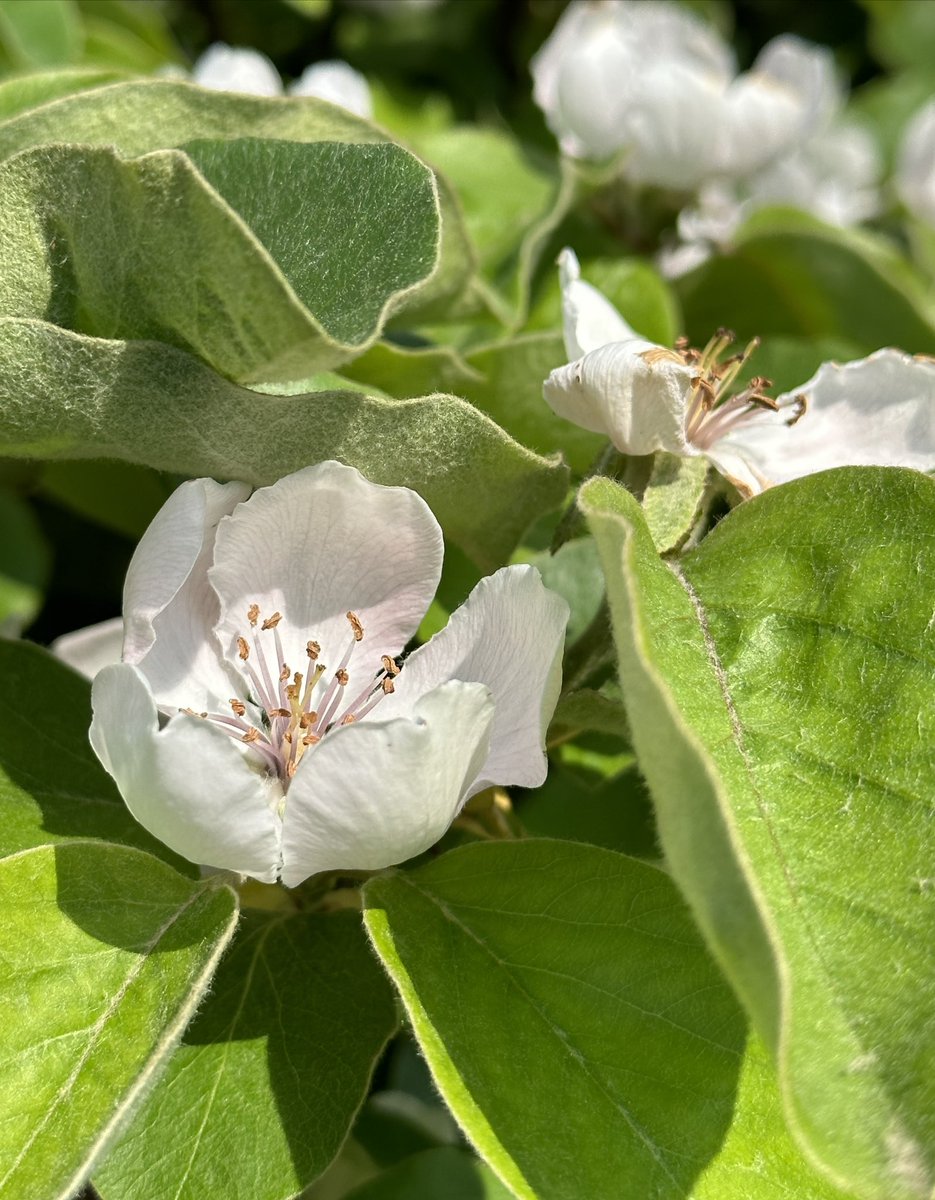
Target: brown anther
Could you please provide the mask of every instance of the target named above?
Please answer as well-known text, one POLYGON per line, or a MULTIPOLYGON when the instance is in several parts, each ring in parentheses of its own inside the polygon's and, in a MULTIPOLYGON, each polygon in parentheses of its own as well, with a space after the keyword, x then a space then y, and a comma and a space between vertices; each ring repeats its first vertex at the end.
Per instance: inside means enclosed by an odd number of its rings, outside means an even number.
POLYGON ((249 606, 247 613, 247 618, 251 626, 256 626, 260 611, 258 604, 254 603, 249 606))
POLYGON ((291 778, 295 776, 298 764, 295 760, 290 759, 286 766, 286 772, 288 777, 291 778))
POLYGON ((750 381, 749 386, 755 391, 759 392, 773 388, 773 381, 764 376, 754 376, 750 381))
POLYGON ((240 636, 237 639, 238 650, 240 659, 246 661, 249 657, 249 647, 244 637, 240 636))
POLYGON ((392 658, 386 655, 382 655, 381 660, 383 668, 387 675, 395 677, 400 673, 400 667, 392 658))
POLYGON ((290 701, 294 701, 298 699, 298 688, 293 684, 288 684, 285 689, 285 694, 290 701))
POLYGON ((356 642, 360 642, 365 634, 361 623, 358 617, 354 612, 348 611, 346 617, 352 628, 354 637, 356 642))
POLYGON ((293 739, 291 730, 287 730, 283 736, 284 737, 284 741, 291 745, 293 739))
POLYGON ((696 363, 701 360, 702 354, 698 349, 689 346, 683 351, 681 351, 681 358, 688 364, 696 363))
POLYGON ((243 734, 240 740, 246 743, 254 743, 260 736, 259 732, 256 728, 252 728, 243 734))
POLYGON ((313 725, 317 719, 317 712, 312 711, 310 712, 303 712, 300 717, 299 724, 302 729, 306 729, 313 725))
POLYGON ((388 676, 382 680, 382 690, 384 694, 392 694, 395 690, 392 678, 388 676))
POLYGON ((237 698, 232 698, 229 702, 232 710, 237 716, 241 717, 245 714, 246 710, 245 704, 237 698))
POLYGON ((755 392, 746 397, 749 403, 775 412, 779 411, 779 406, 774 398, 755 392))
POLYGON ((282 619, 282 614, 276 610, 273 615, 262 622, 261 629, 265 631, 276 627, 282 619))
POLYGON ((355 722, 357 718, 352 714, 348 714, 341 720, 341 725, 348 725, 355 722))
POLYGON ((322 739, 319 735, 313 733, 308 735, 302 739, 302 746, 308 746, 316 744, 322 739))
POLYGON ((719 327, 716 331, 716 335, 719 339, 724 340, 729 344, 734 342, 736 339, 736 334, 731 330, 725 327, 719 327))
POLYGON ((320 653, 321 648, 319 642, 311 640, 307 642, 306 652, 311 661, 316 661, 320 653))
POLYGON ((269 716, 273 718, 280 717, 287 717, 291 716, 291 712, 289 709, 280 707, 269 711, 269 716))
POLYGON ((674 343, 674 348, 678 353, 683 353, 690 348, 690 342, 686 335, 682 335, 677 337, 674 343))
POLYGON ((289 679, 291 672, 287 664, 283 663, 280 668, 279 677, 280 682, 284 682, 289 679))
POLYGON ((794 398, 793 412, 790 418, 785 421, 786 426, 792 428, 805 414, 808 407, 808 397, 804 394, 800 394, 794 398))
POLYGON ((346 686, 349 680, 349 675, 347 671, 343 669, 339 669, 335 674, 335 678, 340 686, 346 686))
POLYGON ((695 376, 692 381, 693 386, 702 394, 702 404, 705 409, 709 409, 713 407, 717 398, 717 392, 713 385, 706 379, 700 376, 695 376))
POLYGON ((189 707, 188 707, 181 710, 184 714, 189 715, 194 717, 198 717, 199 715, 196 711, 189 707))

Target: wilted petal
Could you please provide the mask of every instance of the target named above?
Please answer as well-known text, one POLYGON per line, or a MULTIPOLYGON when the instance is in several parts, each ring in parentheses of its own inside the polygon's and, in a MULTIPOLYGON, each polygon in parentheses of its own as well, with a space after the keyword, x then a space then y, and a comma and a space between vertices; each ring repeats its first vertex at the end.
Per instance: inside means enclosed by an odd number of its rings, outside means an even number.
POLYGON ((935 226, 935 101, 931 101, 914 115, 907 125, 899 152, 896 173, 896 184, 901 200, 916 217, 935 226))
POLYGON ((326 462, 286 476, 272 486, 259 489, 219 527, 209 578, 222 603, 218 633, 225 648, 245 631, 247 607, 256 602, 264 618, 278 610, 283 619, 279 626, 285 659, 294 669, 305 670, 307 640, 316 639, 322 647, 322 660, 334 669, 351 633, 345 613, 356 612, 366 633, 362 653, 369 649, 377 665, 381 654, 396 655, 413 634, 433 597, 440 577, 443 548, 441 530, 426 503, 411 489, 373 485, 356 470, 336 462, 326 462))
POLYGON ((395 693, 384 702, 387 710, 394 715, 416 713, 422 697, 448 678, 484 684, 493 696, 494 717, 489 756, 471 787, 471 794, 493 784, 515 784, 528 787, 538 786, 546 778, 544 736, 560 691, 562 654, 569 607, 562 598, 545 588, 537 571, 531 566, 511 566, 480 581, 467 600, 451 617, 447 626, 406 660, 395 693))
POLYGON ((215 43, 208 48, 195 63, 192 73, 192 81, 208 89, 271 97, 282 95, 281 78, 272 63, 266 56, 250 48, 232 47, 223 43, 215 43))
POLYGON ((329 60, 316 63, 306 68, 302 75, 289 86, 288 90, 291 95, 316 97, 338 105, 366 119, 370 119, 373 114, 372 99, 368 83, 364 76, 342 60, 329 60))
POLYGON ((641 339, 614 342, 592 351, 575 362, 552 371, 543 388, 544 399, 557 414, 587 429, 607 435, 621 452, 637 455, 648 454, 660 449, 679 454, 695 453, 685 440, 685 418, 691 396, 694 371, 675 352, 641 339))
POLYGON ((49 648, 54 655, 88 679, 92 679, 105 666, 120 662, 124 633, 124 622, 120 616, 61 636, 53 641, 49 648))
POLYGON ((219 484, 210 479, 198 479, 181 485, 164 504, 140 540, 129 567, 124 588, 124 660, 138 665, 147 677, 160 706, 211 708, 231 695, 231 679, 218 654, 218 645, 212 630, 220 614, 217 599, 207 580, 218 522, 251 493, 248 484, 238 483, 219 484))
POLYGON ((565 247, 558 258, 561 289, 565 347, 569 359, 573 360, 610 342, 634 339, 639 336, 600 291, 581 279, 580 267, 577 257, 571 249, 565 247))
POLYGON ((719 468, 733 457, 744 464, 749 477, 769 486, 832 467, 855 465, 900 466, 925 471, 935 470, 935 362, 916 358, 899 351, 886 348, 863 360, 841 365, 830 363, 821 366, 815 376, 800 389, 777 398, 784 411, 763 414, 713 446, 709 455, 719 468), (785 423, 796 397, 804 394, 809 404, 804 416, 792 427, 785 423))
POLYGON ((458 811, 486 757, 493 707, 487 688, 475 683, 447 682, 422 698, 410 717, 380 722, 371 720, 335 729, 304 757, 287 794, 283 823, 283 884, 294 887, 309 875, 325 870, 354 869, 374 870, 400 862, 426 850, 445 832, 458 811))
POLYGON ((279 863, 279 822, 273 810, 281 791, 271 778, 252 768, 238 744, 208 722, 179 713, 161 730, 155 701, 143 675, 129 663, 104 667, 95 679, 92 690, 93 719, 89 736, 94 750, 115 781, 132 815, 153 835, 189 861, 248 874, 264 882, 275 882, 279 863))

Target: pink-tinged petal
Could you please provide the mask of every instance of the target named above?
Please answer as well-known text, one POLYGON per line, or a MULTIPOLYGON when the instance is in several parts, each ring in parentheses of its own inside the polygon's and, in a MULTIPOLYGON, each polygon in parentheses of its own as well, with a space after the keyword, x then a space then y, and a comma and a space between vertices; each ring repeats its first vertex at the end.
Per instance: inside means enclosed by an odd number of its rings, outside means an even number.
POLYGON ((335 670, 352 636, 346 612, 356 612, 364 629, 363 643, 355 649, 355 664, 365 660, 377 670, 381 654, 396 655, 414 633, 438 586, 443 550, 441 530, 422 497, 407 488, 373 485, 355 470, 336 462, 325 462, 284 477, 272 486, 260 489, 219 527, 210 579, 222 605, 218 632, 223 646, 230 647, 247 629, 246 612, 256 602, 264 619, 279 611, 283 618, 278 627, 285 660, 295 672, 307 670, 306 643, 314 639, 321 644, 321 662, 335 670))
POLYGON ((494 784, 541 785, 548 771, 543 740, 560 692, 562 657, 569 608, 563 599, 546 588, 533 566, 507 566, 481 581, 451 618, 446 628, 408 658, 396 683, 396 692, 382 702, 388 714, 410 715, 422 697, 448 678, 484 684, 491 691, 495 708, 489 755, 471 789, 472 794, 494 784))
POLYGON ((479 684, 453 682, 437 688, 415 705, 412 716, 383 722, 370 719, 336 729, 306 753, 287 793, 283 822, 282 883, 292 888, 313 873, 329 870, 374 870, 404 861, 429 848, 441 837, 459 810, 487 755, 493 706, 487 689, 479 684))
POLYGON ((283 792, 271 777, 252 767, 243 748, 219 729, 200 719, 179 713, 161 730, 155 700, 143 675, 129 663, 104 667, 92 686, 93 718, 90 733, 91 744, 136 820, 171 849, 192 862, 247 874, 267 883, 276 881, 280 858, 280 823, 274 809, 283 792))
POLYGON ((117 617, 61 636, 53 641, 49 648, 54 655, 80 674, 91 680, 105 666, 120 662, 124 633, 123 618, 117 617))
POLYGON ((565 247, 558 259, 561 288, 565 347, 569 359, 574 360, 608 343, 635 339, 639 336, 599 290, 581 279, 580 267, 577 257, 571 249, 565 247))
POLYGON ((557 414, 587 429, 607 435, 618 449, 627 454, 644 455, 660 449, 677 454, 691 454, 694 450, 686 443, 684 430, 695 371, 673 351, 641 339, 614 342, 592 351, 573 363, 552 371, 543 387, 544 399, 557 414))
POLYGON ((761 480, 763 488, 829 468, 853 465, 900 466, 925 471, 935 470, 935 362, 886 348, 865 359, 843 364, 825 363, 801 389, 779 396, 780 413, 763 413, 716 443, 709 455, 718 467, 729 460, 742 463, 750 478, 761 480), (805 414, 793 425, 787 425, 794 402, 803 394, 808 399, 805 414))
POLYGON ((124 660, 136 664, 145 675, 159 704, 165 707, 215 708, 236 693, 236 680, 221 660, 213 630, 219 615, 218 599, 208 583, 207 570, 212 558, 218 523, 251 493, 248 484, 235 482, 219 484, 210 479, 198 479, 181 485, 164 504, 140 540, 129 567, 124 588, 124 660))

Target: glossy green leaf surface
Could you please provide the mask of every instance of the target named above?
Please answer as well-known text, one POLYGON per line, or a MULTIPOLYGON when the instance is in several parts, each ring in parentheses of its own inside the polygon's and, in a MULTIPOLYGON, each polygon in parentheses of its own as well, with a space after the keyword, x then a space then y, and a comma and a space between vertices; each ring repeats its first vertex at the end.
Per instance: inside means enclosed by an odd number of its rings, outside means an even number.
POLYGON ((0 640, 0 677, 4 684, 0 700, 0 854, 6 855, 44 844, 73 839, 98 839, 137 846, 173 864, 186 874, 197 874, 197 868, 178 857, 144 830, 131 816, 111 779, 94 754, 87 737, 91 719, 90 684, 44 650, 28 642, 0 640))
POLYGON ((392 990, 368 946, 356 913, 321 915, 250 913, 246 916, 212 986, 212 990, 162 1076, 94 1179, 103 1200, 148 1200, 155 1195, 185 1200, 228 1200, 232 1195, 247 1194, 254 1200, 286 1200, 321 1174, 335 1157, 366 1094, 373 1065, 398 1023, 392 990))
POLYGON ((142 851, 106 843, 77 843, 33 848, 0 861, 0 899, 4 916, 0 928, 0 1000, 5 1015, 0 1038, 0 1196, 14 1200, 51 1200, 72 1195, 160 1068, 194 1012, 237 922, 236 896, 218 881, 193 882, 142 851))
POLYGON ((354 392, 328 392, 282 397, 256 393, 224 380, 191 356, 162 344, 89 339, 38 321, 0 320, 0 452, 25 457, 108 457, 187 474, 268 483, 311 462, 335 458, 357 467, 374 482, 409 486, 423 494, 448 535, 483 566, 501 565, 528 524, 541 513, 560 505, 569 477, 565 466, 524 449, 469 403, 445 395, 398 401, 376 399, 354 392))
POLYGON ((367 929, 405 1004, 414 1030, 444 1098, 480 1153, 518 1197, 618 1199, 621 1195, 684 1198, 701 1167, 715 1153, 729 1124, 743 1041, 743 1022, 727 985, 711 961, 669 876, 654 866, 595 847, 548 840, 468 845, 414 871, 373 878, 364 889, 367 929))
POLYGON ((581 497, 604 561, 620 659, 621 679, 637 752, 658 806, 660 835, 673 871, 777 1062, 784 1112, 798 1142, 836 1184, 873 1200, 927 1198, 935 1181, 935 987, 928 967, 935 924, 931 887, 935 637, 931 601, 935 571, 935 483, 918 473, 854 467, 807 477, 742 504, 673 569, 659 561, 634 500, 607 480, 586 484, 581 497))

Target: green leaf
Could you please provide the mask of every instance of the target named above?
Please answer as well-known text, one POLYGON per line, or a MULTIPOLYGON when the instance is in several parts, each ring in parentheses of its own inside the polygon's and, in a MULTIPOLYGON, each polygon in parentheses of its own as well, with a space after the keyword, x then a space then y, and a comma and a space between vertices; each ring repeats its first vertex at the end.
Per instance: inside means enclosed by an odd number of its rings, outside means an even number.
POLYGON ((446 1200, 510 1200, 512 1194, 484 1164, 478 1162, 465 1152, 452 1148, 440 1148, 417 1154, 348 1193, 344 1200, 438 1200, 442 1197, 446 1200))
POLYGON ((567 740, 581 732, 590 731, 613 734, 625 739, 629 734, 624 705, 619 695, 609 694, 609 688, 600 690, 580 689, 567 693, 560 698, 549 728, 549 742, 567 740))
POLYGON ((147 1200, 154 1196, 171 1196, 178 1200, 225 1200, 242 1192, 248 1179, 250 1200, 286 1200, 320 1175, 337 1155, 367 1091, 373 1065, 398 1023, 391 987, 374 959, 355 913, 276 915, 249 912, 216 976, 211 992, 163 1075, 95 1177, 93 1184, 104 1200, 147 1200))
POLYGON ((80 16, 75 0, 28 0, 27 4, 19 0, 0 0, 0 45, 17 68, 30 68, 65 64, 75 61, 80 55, 83 38, 80 16))
POLYGON ((658 452, 654 458, 651 475, 642 497, 644 516, 659 553, 671 552, 681 546, 689 536, 701 511, 708 475, 708 462, 702 457, 689 458, 658 452))
MULTIPOLYGON (((184 82, 150 79, 115 84, 73 95, 28 111, 0 125, 0 160, 37 146, 70 142, 83 147, 116 147, 121 159, 133 159, 162 150, 178 149, 192 143, 222 139, 274 139, 295 144, 392 145, 385 132, 340 107, 311 98, 262 98, 204 89, 184 82)), ((428 284, 406 300, 407 321, 439 318, 460 302, 476 269, 476 258, 456 202, 446 181, 436 181, 442 221, 439 265, 428 284)), ((286 181, 291 198, 268 196, 268 203, 280 205, 284 224, 295 221, 289 210, 316 204, 307 180, 300 176, 286 181)), ((344 189, 345 217, 349 225, 366 228, 373 215, 359 208, 360 199, 353 194, 354 176, 327 181, 334 190, 344 189)), ((245 302, 227 290, 223 299, 236 308, 245 302)), ((256 316, 255 306, 244 318, 246 337, 256 316)), ((393 199, 396 210, 406 210, 406 196, 393 199)), ((316 230, 302 226, 301 236, 316 239, 316 230)), ((256 185, 257 194, 269 190, 262 177, 256 185)), ((396 146, 400 165, 411 157, 396 146)), ((365 197, 373 183, 360 177, 365 197)), ((413 257, 419 260, 424 250, 412 248, 413 257)), ((405 166, 402 181, 413 168, 405 166)), ((290 376, 295 379, 317 367, 290 376)), ((336 300, 339 289, 330 281, 336 300)), ((327 262, 327 245, 321 248, 327 262)), ((210 212, 216 219, 216 203, 210 212)), ((340 263, 331 267, 340 273, 340 263)))
POLYGON ((466 402, 442 395, 401 402, 371 398, 349 391, 282 397, 260 395, 222 379, 189 355, 157 343, 104 341, 70 334, 41 321, 0 320, 0 453, 33 457, 110 457, 195 476, 213 475, 262 485, 315 461, 336 458, 356 467, 375 482, 413 487, 425 497, 448 536, 487 569, 503 563, 528 524, 542 512, 557 507, 565 496, 568 474, 564 466, 526 451, 466 402))
POLYGON ((81 90, 92 88, 118 81, 119 75, 115 71, 88 67, 74 67, 20 75, 0 81, 0 120, 4 120, 26 110, 81 90))
POLYGON ((72 1196, 142 1093, 154 1078, 196 1008, 236 924, 236 898, 231 889, 216 882, 195 883, 138 850, 98 842, 32 848, 0 861, 0 902, 5 916, 0 926, 0 1005, 5 1015, 0 1038, 0 1102, 4 1116, 0 1131, 0 1196, 16 1200, 50 1200, 72 1196))
POLYGON ((27 642, 0 640, 0 679, 4 680, 0 701, 0 856, 56 841, 93 838, 138 846, 174 865, 186 874, 197 874, 197 868, 175 855, 143 829, 131 816, 111 779, 92 751, 87 737, 91 719, 90 684, 39 647, 27 642))
POLYGON ((29 625, 41 607, 50 570, 50 551, 40 526, 27 502, 12 493, 0 489, 0 527, 2 534, 0 541, 0 636, 16 636, 29 625))
POLYGON ((598 848, 564 842, 523 841, 470 844, 416 870, 373 878, 364 888, 366 924, 376 949, 398 988, 437 1085, 472 1142, 516 1196, 567 1200, 618 1200, 622 1196, 684 1197, 693 1179, 719 1146, 729 1123, 744 1033, 742 1018, 667 874, 655 867, 598 848))
POLYGON ((772 335, 843 338, 857 346, 863 355, 887 345, 897 345, 911 352, 935 353, 935 321, 924 285, 888 243, 862 231, 836 229, 793 210, 764 210, 748 222, 733 253, 713 258, 677 283, 690 337, 703 345, 718 326, 730 326, 744 341, 756 335, 772 335))
POLYGON ((390 144, 305 143, 243 138, 188 143, 184 148, 126 160, 114 149, 58 146, 25 151, 0 165, 0 245, 6 266, 0 285, 0 314, 47 319, 67 329, 107 338, 158 339, 191 351, 224 374, 241 381, 292 379, 330 368, 361 350, 376 337, 389 310, 433 272, 438 254, 438 213, 434 182, 428 169, 404 149, 390 144))
POLYGON ((581 498, 604 561, 627 707, 639 760, 654 793, 665 854, 712 944, 778 1063, 786 1117, 799 1143, 832 1181, 869 1200, 927 1198, 935 1181, 935 992, 929 967, 935 918, 932 902, 931 748, 935 734, 935 633, 931 613, 935 563, 935 482, 919 474, 892 469, 852 468, 806 477, 738 506, 678 567, 660 563, 637 506, 624 490, 602 479, 585 485, 581 498))
POLYGON ((759 1038, 751 1034, 747 1046, 740 1078, 732 1124, 717 1155, 702 1173, 691 1192, 691 1200, 787 1200, 791 1196, 801 1200, 846 1200, 854 1194, 841 1192, 812 1169, 796 1147, 785 1125, 775 1072, 768 1053, 759 1038))
POLYGON ((174 488, 170 478, 150 469, 113 461, 60 461, 46 464, 43 469, 41 483, 42 493, 84 517, 135 540, 140 537, 174 488))
POLYGON ((529 563, 537 568, 546 586, 563 597, 569 605, 570 613, 565 641, 570 644, 585 631, 596 616, 604 597, 604 582, 599 556, 593 539, 583 537, 564 543, 554 554, 549 551, 531 551, 522 546, 510 560, 515 563, 529 563))

